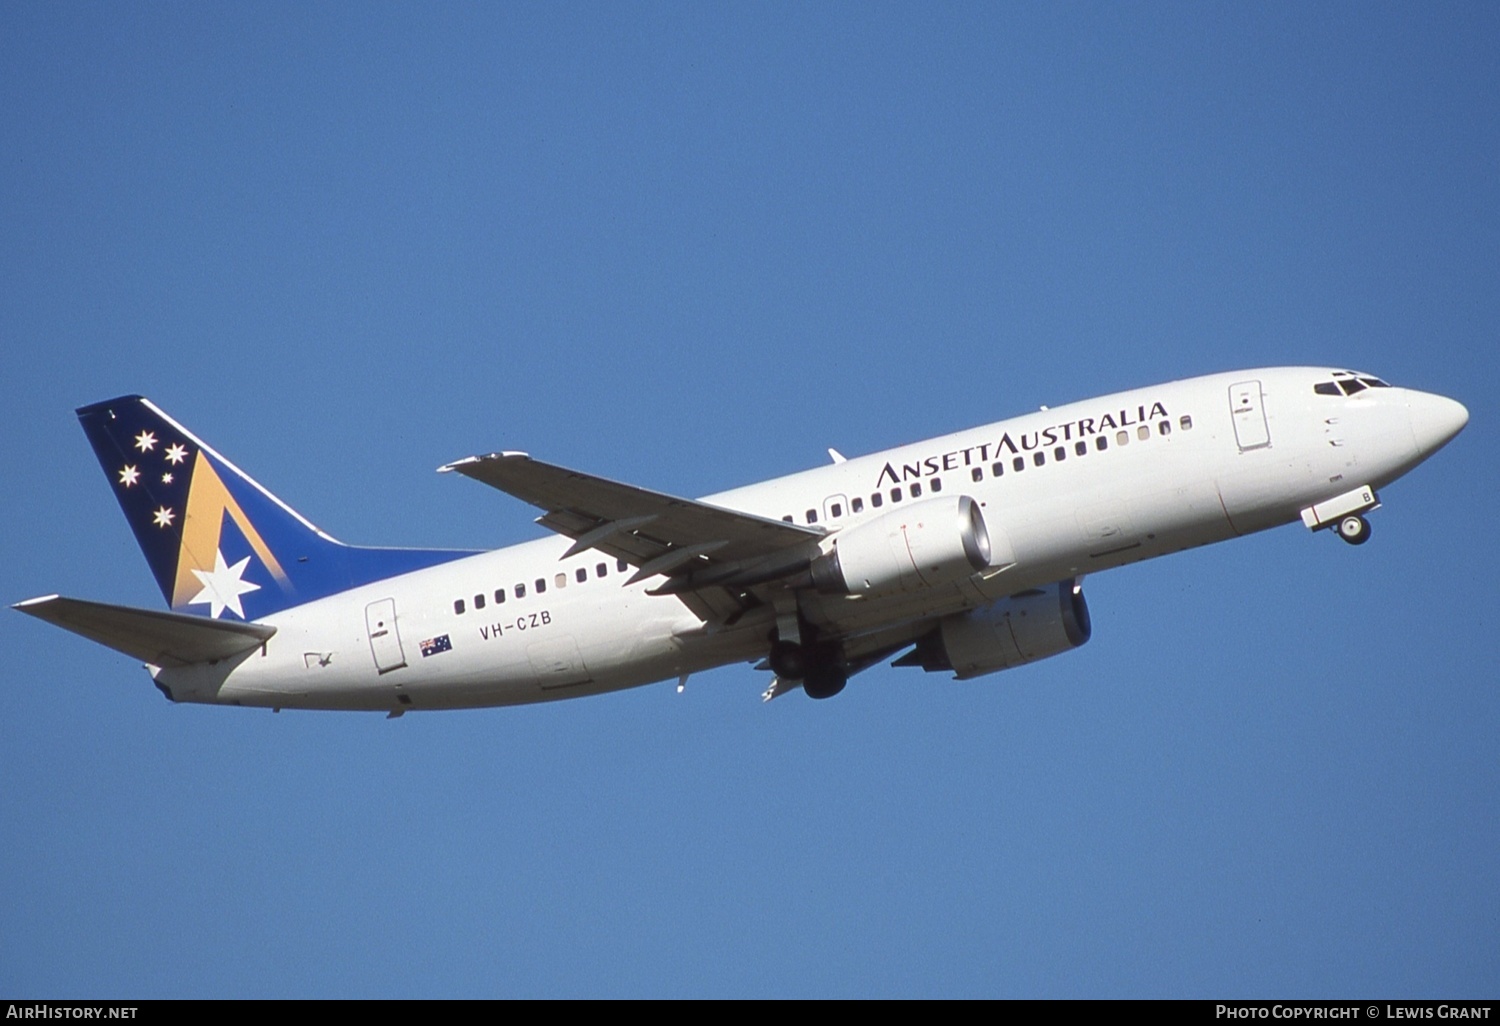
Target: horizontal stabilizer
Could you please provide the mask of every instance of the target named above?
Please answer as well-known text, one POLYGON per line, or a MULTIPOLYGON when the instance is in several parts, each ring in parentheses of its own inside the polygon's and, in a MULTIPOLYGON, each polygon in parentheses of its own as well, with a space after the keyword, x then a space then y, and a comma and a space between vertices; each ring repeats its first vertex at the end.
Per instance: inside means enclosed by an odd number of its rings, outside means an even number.
POLYGON ((14 608, 152 665, 175 667, 229 658, 258 648, 277 631, 275 627, 261 624, 210 620, 200 616, 157 611, 87 601, 52 595, 17 603, 14 608))

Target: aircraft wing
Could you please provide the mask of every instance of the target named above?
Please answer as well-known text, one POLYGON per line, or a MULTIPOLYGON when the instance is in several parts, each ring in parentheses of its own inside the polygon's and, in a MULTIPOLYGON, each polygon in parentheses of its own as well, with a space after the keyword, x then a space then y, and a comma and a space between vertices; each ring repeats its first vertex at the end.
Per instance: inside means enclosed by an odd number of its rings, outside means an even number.
POLYGON ((822 531, 628 485, 535 460, 525 453, 505 452, 467 458, 439 468, 439 472, 456 472, 508 493, 545 511, 537 522, 576 541, 567 556, 592 547, 638 567, 632 581, 660 574, 672 580, 657 591, 680 591, 707 585, 757 583, 803 569, 822 531))
POLYGON ((273 626, 256 623, 212 620, 199 616, 93 602, 51 595, 18 603, 13 608, 153 665, 176 667, 228 658, 258 648, 277 631, 273 626))

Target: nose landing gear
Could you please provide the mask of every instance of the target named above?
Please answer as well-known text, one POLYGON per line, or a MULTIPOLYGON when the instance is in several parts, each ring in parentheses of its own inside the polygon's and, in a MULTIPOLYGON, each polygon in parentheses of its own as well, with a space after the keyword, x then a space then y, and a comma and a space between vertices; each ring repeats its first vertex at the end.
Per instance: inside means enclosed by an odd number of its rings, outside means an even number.
POLYGON ((1363 516, 1351 515, 1342 518, 1338 523, 1335 530, 1339 537, 1351 545, 1361 545, 1370 539, 1371 531, 1369 523, 1363 516))

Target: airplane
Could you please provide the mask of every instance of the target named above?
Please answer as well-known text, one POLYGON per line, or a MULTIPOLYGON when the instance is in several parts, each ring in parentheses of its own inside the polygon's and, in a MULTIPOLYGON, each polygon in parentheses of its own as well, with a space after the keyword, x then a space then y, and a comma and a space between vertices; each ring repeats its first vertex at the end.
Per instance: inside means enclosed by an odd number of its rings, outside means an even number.
POLYGON ((511 450, 467 457, 438 468, 491 486, 537 507, 551 536, 488 552, 346 546, 316 527, 147 399, 133 394, 80 408, 76 413, 168 604, 168 612, 47 595, 12 607, 141 660, 160 691, 174 702, 387 713, 511 705, 597 694, 676 678, 739 661, 773 673, 765 700, 799 689, 817 700, 838 694, 851 676, 883 660, 969 680, 1072 650, 1089 640, 1092 620, 1080 584, 1085 575, 1298 521, 1359 546, 1371 537, 1366 514, 1382 505, 1377 490, 1407 473, 1456 436, 1469 420, 1461 403, 1348 370, 1285 366, 1202 376, 1075 402, 853 459, 829 449, 832 463, 693 501, 571 470, 511 450))

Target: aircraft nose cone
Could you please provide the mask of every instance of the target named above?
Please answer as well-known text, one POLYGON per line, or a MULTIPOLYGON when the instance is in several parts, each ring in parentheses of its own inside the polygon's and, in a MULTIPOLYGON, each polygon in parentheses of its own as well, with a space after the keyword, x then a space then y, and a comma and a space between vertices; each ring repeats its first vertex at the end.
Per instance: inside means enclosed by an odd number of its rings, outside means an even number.
POLYGON ((1413 393, 1407 400, 1412 429, 1417 445, 1424 456, 1429 455, 1454 438, 1467 424, 1469 417, 1467 409, 1460 403, 1439 395, 1423 393, 1413 393))

